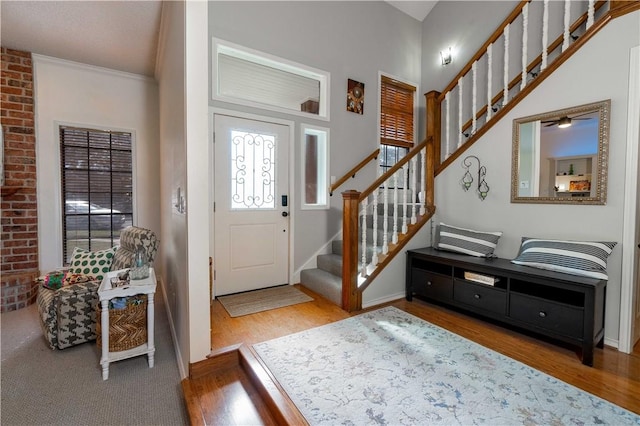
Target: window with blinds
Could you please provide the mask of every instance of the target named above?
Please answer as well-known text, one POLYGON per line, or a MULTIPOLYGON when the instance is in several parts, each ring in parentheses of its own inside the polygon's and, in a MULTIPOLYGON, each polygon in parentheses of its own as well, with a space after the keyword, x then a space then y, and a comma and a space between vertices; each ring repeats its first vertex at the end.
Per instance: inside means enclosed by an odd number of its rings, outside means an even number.
POLYGON ((214 51, 212 59, 213 99, 231 103, 250 106, 329 121, 329 91, 330 73, 301 64, 217 39, 213 39, 214 51))
POLYGON ((414 103, 416 87, 383 75, 381 77, 381 103, 380 132, 381 144, 407 148, 411 148, 414 143, 414 103))
POLYGON ((74 248, 77 247, 93 251, 109 248, 119 243, 120 230, 132 224, 133 208, 132 137, 131 133, 61 126, 59 130, 60 135, 62 195, 63 256, 64 262, 68 263, 74 248))
POLYGON ((380 138, 380 164, 381 172, 384 173, 407 154, 414 144, 414 106, 416 87, 389 77, 381 75, 380 85, 381 95, 380 138))

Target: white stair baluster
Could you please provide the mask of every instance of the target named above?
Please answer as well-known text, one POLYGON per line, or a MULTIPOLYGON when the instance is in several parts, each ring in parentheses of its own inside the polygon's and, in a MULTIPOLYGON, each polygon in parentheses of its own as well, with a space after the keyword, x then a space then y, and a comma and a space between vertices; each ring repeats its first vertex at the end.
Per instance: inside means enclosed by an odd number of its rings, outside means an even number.
POLYGON ((522 64, 521 81, 520 90, 524 89, 527 83, 527 59, 528 37, 528 10, 529 2, 523 8, 522 12, 523 18, 523 23, 522 46, 522 64))
POLYGON ((362 227, 361 225, 362 231, 362 246, 361 244, 362 255, 361 276, 366 278, 367 266, 366 258, 367 246, 367 240, 366 236, 367 232, 367 223, 366 223, 368 203, 368 196, 361 202, 362 208, 362 227))
POLYGON ((491 43, 487 48, 487 59, 488 63, 487 80, 487 122, 492 116, 493 111, 492 106, 492 96, 493 98, 492 91, 492 50, 493 44, 491 43))
POLYGON ((373 200, 372 223, 373 233, 372 240, 373 238, 372 247, 372 265, 375 266, 378 264, 377 246, 378 228, 378 189, 373 191, 373 200))
POLYGON ((592 26, 594 22, 595 8, 595 0, 589 0, 588 7, 588 14, 586 26, 586 29, 588 29, 592 26))
POLYGON ((393 218, 392 239, 392 243, 397 245, 398 239, 398 170, 392 176, 394 188, 393 199, 393 218))
POLYGON ((388 252, 388 178, 383 184, 383 236, 382 249, 382 253, 386 255, 388 252))
POLYGON ((477 103, 477 61, 474 61, 472 65, 472 124, 471 135, 475 134, 477 127, 476 109, 477 103))
POLYGON ((413 171, 411 175, 412 181, 412 187, 414 192, 413 197, 412 203, 411 224, 417 224, 416 206, 419 199, 419 191, 417 185, 417 177, 418 173, 417 164, 417 155, 414 155, 411 159, 411 170, 413 171))
POLYGON ((402 166, 402 174, 403 180, 402 184, 403 188, 403 205, 402 228, 402 233, 405 234, 408 232, 407 220, 408 204, 408 191, 409 193, 408 184, 408 175, 407 177, 408 169, 408 162, 402 166))
POLYGON ((569 47, 570 31, 570 0, 565 0, 564 7, 564 29, 563 36, 562 53, 569 47))
POLYGON ((540 71, 545 70, 547 66, 548 54, 548 15, 549 14, 548 7, 548 0, 544 0, 543 7, 543 17, 542 48, 541 67, 540 71))
POLYGON ((503 100, 502 105, 505 106, 508 102, 508 96, 509 70, 509 38, 510 24, 507 24, 504 29, 503 33, 504 37, 504 62, 503 85, 503 100))
POLYGON ((425 145, 421 152, 422 160, 422 164, 420 169, 421 179, 421 189, 423 193, 423 199, 420 204, 420 216, 424 215, 426 211, 425 207, 426 199, 426 178, 425 174, 426 162, 427 149, 425 145))
POLYGON ((445 125, 445 129, 446 157, 447 159, 452 153, 450 145, 450 91, 445 94, 445 106, 446 116, 445 125))
POLYGON ((462 120, 463 94, 463 78, 461 77, 458 81, 459 96, 458 97, 458 143, 457 147, 460 148, 462 144, 463 129, 462 128, 463 124, 462 120))

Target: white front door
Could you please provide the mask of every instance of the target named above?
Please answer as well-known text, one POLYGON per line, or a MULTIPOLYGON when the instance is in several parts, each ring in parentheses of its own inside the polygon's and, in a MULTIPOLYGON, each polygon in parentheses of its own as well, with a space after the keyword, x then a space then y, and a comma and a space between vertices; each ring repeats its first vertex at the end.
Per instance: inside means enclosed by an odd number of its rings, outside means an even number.
POLYGON ((215 138, 214 153, 215 175, 214 248, 214 294, 218 296, 284 284, 288 284, 289 232, 288 204, 289 187, 288 176, 289 126, 217 114, 214 117, 215 138))

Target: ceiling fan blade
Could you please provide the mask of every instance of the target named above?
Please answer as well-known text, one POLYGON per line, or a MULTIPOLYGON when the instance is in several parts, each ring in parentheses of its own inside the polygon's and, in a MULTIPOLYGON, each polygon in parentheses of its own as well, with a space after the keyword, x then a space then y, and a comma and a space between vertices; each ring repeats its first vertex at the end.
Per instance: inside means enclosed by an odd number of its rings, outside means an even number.
MULTIPOLYGON (((582 116, 594 113, 596 111, 589 111, 587 112, 570 117, 573 119, 576 119, 576 117, 582 117, 582 116)), ((590 119, 591 117, 587 118, 584 119, 590 119)))
POLYGON ((590 120, 593 118, 591 117, 587 117, 583 118, 572 118, 572 120, 590 120))
POLYGON ((550 123, 545 125, 544 127, 548 127, 555 126, 557 123, 557 121, 553 121, 555 122, 550 122, 550 123))

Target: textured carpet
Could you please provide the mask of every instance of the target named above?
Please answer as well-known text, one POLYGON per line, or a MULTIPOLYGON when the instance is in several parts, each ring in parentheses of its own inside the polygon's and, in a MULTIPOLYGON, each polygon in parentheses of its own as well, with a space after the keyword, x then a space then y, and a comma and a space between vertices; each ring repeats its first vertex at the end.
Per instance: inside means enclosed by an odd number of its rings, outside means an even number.
POLYGON ((402 425, 431 424, 460 425, 484 424, 489 425, 587 425, 591 424, 640 425, 640 416, 536 370, 393 307, 387 307, 324 326, 254 345, 256 351, 311 425, 356 425, 379 424, 402 425))
POLYGON ((109 380, 103 381, 99 362, 100 352, 93 341, 62 350, 51 350, 43 338, 38 321, 35 303, 21 310, 4 313, 0 316, 2 344, 0 369, 1 373, 1 404, 0 421, 3 426, 22 425, 187 425, 188 421, 180 383, 180 378, 162 294, 155 294, 155 367, 149 369, 146 355, 111 363, 109 380))
POLYGON ((275 287, 218 297, 219 301, 227 311, 231 317, 236 317, 255 313, 311 301, 314 299, 291 285, 284 285, 275 287))

